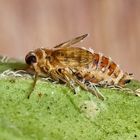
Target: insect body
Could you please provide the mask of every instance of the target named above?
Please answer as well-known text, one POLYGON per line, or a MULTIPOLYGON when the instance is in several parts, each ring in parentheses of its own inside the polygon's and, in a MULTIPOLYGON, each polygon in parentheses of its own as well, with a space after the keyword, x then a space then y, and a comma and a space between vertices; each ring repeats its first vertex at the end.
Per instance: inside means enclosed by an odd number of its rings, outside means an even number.
POLYGON ((120 69, 118 65, 109 58, 101 54, 88 50, 84 48, 73 47, 72 45, 79 42, 84 39, 87 35, 87 34, 80 36, 66 42, 60 44, 50 49, 44 48, 40 48, 30 52, 26 55, 25 60, 28 65, 33 69, 34 69, 36 73, 36 77, 34 83, 35 86, 36 80, 38 75, 43 75, 47 77, 51 77, 52 79, 66 83, 69 86, 74 90, 77 85, 88 91, 89 91, 97 96, 102 99, 103 99, 103 97, 100 93, 95 90, 95 85, 106 86, 117 85, 122 87, 131 80, 131 76, 129 74, 125 73, 120 69))

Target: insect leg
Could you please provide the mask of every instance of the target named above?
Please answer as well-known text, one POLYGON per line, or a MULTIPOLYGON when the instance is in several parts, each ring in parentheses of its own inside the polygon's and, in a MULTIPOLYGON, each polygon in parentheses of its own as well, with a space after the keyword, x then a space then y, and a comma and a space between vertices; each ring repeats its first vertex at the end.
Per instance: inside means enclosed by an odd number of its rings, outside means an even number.
POLYGON ((68 85, 74 92, 75 93, 76 93, 75 86, 77 86, 73 83, 75 82, 73 81, 67 77, 67 76, 60 72, 64 70, 60 68, 56 70, 52 70, 50 73, 52 78, 53 79, 57 81, 61 80, 63 82, 67 84, 65 85, 68 85))
POLYGON ((38 73, 36 73, 35 76, 33 84, 31 90, 28 95, 27 98, 29 99, 31 94, 34 90, 38 77, 38 73))
POLYGON ((138 90, 134 90, 126 87, 122 87, 118 85, 111 85, 113 86, 108 86, 109 88, 117 90, 124 92, 128 92, 126 93, 136 96, 140 96, 138 92, 136 91, 138 90))
POLYGON ((97 97, 102 100, 104 100, 104 97, 99 91, 96 87, 95 84, 93 88, 93 89, 86 85, 81 82, 82 81, 76 80, 77 84, 78 84, 84 89, 88 91, 97 97))
POLYGON ((56 72, 59 76, 60 80, 64 79, 63 80, 66 84, 68 86, 73 90, 76 95, 76 89, 75 91, 76 85, 74 84, 76 84, 74 80, 66 75, 65 74, 64 72, 63 74, 64 69, 60 68, 56 70, 56 72), (62 77, 63 77, 64 78, 62 78, 62 77))
MULTIPOLYGON (((60 80, 67 84, 73 89, 74 89, 74 87, 70 85, 69 81, 71 81, 67 78, 69 77, 66 77, 62 72, 61 74, 62 69, 59 68, 58 70, 51 70, 50 72, 50 76, 55 80, 60 80)), ((72 98, 67 94, 65 95, 67 96, 71 103, 78 112, 81 113, 81 111, 80 110, 74 102, 72 98)))
MULTIPOLYGON (((30 98, 31 94, 34 90, 36 84, 39 74, 40 73, 36 72, 35 75, 34 81, 31 89, 27 96, 28 100, 30 98)), ((60 80, 59 79, 63 81, 63 82, 67 82, 54 71, 56 70, 52 70, 50 73, 50 74, 52 78, 52 79, 56 80, 60 80)))
POLYGON ((70 85, 70 81, 73 81, 77 84, 82 88, 85 90, 89 91, 90 92, 94 95, 102 100, 104 100, 104 97, 103 96, 96 88, 92 89, 86 85, 84 84, 76 78, 71 74, 65 70, 62 70, 62 74, 70 80, 67 80, 67 81, 70 85))
POLYGON ((50 73, 51 78, 56 81, 59 81, 60 80, 64 82, 65 83, 66 83, 66 79, 65 81, 64 76, 60 75, 56 70, 51 70, 50 73))

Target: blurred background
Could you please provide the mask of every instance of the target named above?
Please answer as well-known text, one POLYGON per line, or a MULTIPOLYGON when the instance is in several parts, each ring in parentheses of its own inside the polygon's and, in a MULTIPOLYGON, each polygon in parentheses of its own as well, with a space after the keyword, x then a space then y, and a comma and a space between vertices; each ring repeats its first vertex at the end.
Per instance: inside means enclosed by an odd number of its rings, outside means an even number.
POLYGON ((27 52, 36 48, 45 47, 52 47, 62 42, 83 34, 88 33, 91 35, 83 41, 85 42, 76 45, 78 46, 89 47, 93 48, 97 52, 102 52, 104 55, 109 56, 125 71, 134 73, 136 79, 140 79, 140 0, 0 0, 0 54, 5 55, 16 58, 23 59, 23 61, 27 52))

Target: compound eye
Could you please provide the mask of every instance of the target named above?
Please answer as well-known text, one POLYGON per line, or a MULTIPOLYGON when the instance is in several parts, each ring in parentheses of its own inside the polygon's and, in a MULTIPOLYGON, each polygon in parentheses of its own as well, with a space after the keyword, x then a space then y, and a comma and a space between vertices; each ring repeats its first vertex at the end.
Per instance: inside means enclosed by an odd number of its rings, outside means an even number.
POLYGON ((30 65, 37 62, 36 58, 37 57, 32 54, 29 55, 27 55, 25 59, 26 63, 29 65, 30 65))

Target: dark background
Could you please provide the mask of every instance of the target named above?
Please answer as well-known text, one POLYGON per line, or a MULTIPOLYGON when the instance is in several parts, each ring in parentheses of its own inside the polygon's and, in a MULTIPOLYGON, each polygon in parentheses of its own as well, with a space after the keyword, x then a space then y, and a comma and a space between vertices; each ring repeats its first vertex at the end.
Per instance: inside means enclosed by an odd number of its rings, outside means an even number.
POLYGON ((114 61, 119 64, 121 68, 125 71, 132 72, 138 80, 140 77, 140 13, 140 0, 0 0, 0 55, 6 55, 12 57, 23 59, 27 52, 30 50, 41 47, 52 47, 55 45, 72 38, 85 33, 89 33, 91 35, 81 44, 77 44, 77 46, 89 47, 93 48, 97 52, 103 52, 106 56, 110 56, 114 61))

